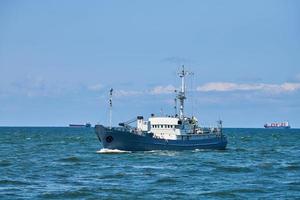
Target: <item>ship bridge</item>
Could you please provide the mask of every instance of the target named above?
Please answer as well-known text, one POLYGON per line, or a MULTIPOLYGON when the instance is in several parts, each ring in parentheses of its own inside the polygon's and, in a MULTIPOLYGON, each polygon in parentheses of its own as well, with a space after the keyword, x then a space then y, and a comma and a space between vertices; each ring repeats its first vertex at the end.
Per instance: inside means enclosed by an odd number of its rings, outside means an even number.
POLYGON ((180 133, 179 125, 180 121, 180 119, 175 117, 153 117, 149 118, 150 125, 150 129, 149 131, 153 133, 156 137, 167 139, 176 139, 176 135, 179 135, 180 133))

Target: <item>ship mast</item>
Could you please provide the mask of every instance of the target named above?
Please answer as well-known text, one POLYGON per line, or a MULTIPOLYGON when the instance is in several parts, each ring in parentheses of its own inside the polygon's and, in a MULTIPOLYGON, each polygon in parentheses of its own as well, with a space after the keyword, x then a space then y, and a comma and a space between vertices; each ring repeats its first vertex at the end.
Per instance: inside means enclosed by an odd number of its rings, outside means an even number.
MULTIPOLYGON (((177 115, 177 98, 175 98, 174 101, 174 110, 175 112, 174 111, 176 117, 177 115)), ((176 90, 175 89, 175 91, 176 91, 176 90)))
POLYGON ((112 126, 112 102, 113 88, 111 88, 109 94, 110 97, 109 102, 110 106, 109 113, 109 127, 111 130, 112 126))
POLYGON ((178 73, 180 78, 181 78, 181 91, 178 92, 177 98, 179 99, 180 103, 180 107, 179 118, 182 119, 184 118, 184 100, 186 99, 185 92, 185 76, 191 74, 192 74, 185 70, 184 65, 182 65, 182 69, 181 72, 178 73))

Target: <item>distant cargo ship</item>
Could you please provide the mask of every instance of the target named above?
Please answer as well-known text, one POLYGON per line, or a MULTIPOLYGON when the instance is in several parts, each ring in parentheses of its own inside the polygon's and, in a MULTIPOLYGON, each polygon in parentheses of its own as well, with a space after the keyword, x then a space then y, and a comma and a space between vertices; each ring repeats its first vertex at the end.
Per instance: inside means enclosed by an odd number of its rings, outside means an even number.
POLYGON ((69 124, 69 127, 84 128, 82 127, 89 128, 91 127, 91 124, 89 123, 85 123, 87 124, 69 124))
POLYGON ((278 129, 289 129, 291 128, 289 124, 289 122, 275 122, 268 124, 268 123, 264 125, 265 128, 278 129))

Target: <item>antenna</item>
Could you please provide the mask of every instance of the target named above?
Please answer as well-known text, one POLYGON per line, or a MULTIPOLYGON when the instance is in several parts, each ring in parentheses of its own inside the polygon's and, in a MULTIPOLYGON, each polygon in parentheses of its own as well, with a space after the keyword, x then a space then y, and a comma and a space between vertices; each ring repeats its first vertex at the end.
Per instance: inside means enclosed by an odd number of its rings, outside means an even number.
POLYGON ((192 116, 196 116, 194 114, 198 112, 195 112, 195 108, 194 110, 195 105, 194 90, 195 92, 194 87, 194 73, 190 73, 191 77, 190 81, 191 79, 190 93, 189 93, 191 97, 192 112, 192 116))
POLYGON ((183 64, 182 66, 182 71, 178 73, 178 74, 181 79, 181 91, 179 91, 177 97, 180 101, 180 114, 179 112, 180 119, 183 119, 184 117, 184 100, 186 99, 185 92, 186 94, 185 77, 186 75, 190 75, 194 74, 187 71, 186 72, 183 64))
MULTIPOLYGON (((174 114, 175 112, 175 118, 177 115, 177 98, 174 98, 174 112, 175 110, 174 114)), ((175 93, 177 93, 177 90, 175 90, 175 93)))
POLYGON ((161 116, 165 115, 164 114, 163 109, 162 107, 160 108, 161 116))
POLYGON ((220 131, 221 136, 222 136, 223 128, 223 121, 219 118, 218 122, 217 120, 218 128, 220 131))
POLYGON ((110 130, 112 127, 112 102, 113 88, 110 89, 110 94, 109 92, 110 96, 109 102, 110 106, 109 114, 110 116, 109 115, 110 123, 110 130))

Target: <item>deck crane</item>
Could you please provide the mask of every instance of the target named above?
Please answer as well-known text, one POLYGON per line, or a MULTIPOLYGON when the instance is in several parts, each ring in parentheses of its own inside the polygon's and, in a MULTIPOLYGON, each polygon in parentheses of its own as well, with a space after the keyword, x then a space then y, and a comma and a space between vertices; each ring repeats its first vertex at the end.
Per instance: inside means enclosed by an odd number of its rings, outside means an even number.
POLYGON ((130 129, 134 129, 130 126, 131 123, 132 125, 132 123, 137 121, 137 118, 132 118, 134 119, 128 120, 129 121, 119 123, 119 127, 120 126, 130 129))

